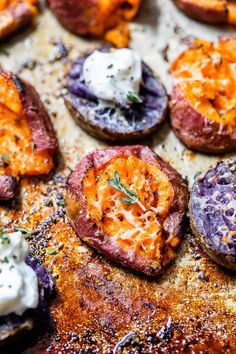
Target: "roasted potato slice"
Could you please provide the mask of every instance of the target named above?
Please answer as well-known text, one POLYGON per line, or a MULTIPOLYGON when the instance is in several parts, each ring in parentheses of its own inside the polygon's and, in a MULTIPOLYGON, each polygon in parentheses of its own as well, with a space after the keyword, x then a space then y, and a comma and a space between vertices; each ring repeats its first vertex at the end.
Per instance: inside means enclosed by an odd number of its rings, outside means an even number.
POLYGON ((172 126, 176 134, 188 147, 199 151, 211 153, 220 153, 236 149, 236 74, 235 70, 236 56, 236 37, 229 37, 227 38, 221 38, 218 43, 211 43, 207 41, 197 40, 194 45, 181 54, 173 63, 171 71, 174 78, 174 89, 172 95, 172 99, 171 116, 172 126))
POLYGON ((138 11, 141 3, 141 0, 93 0, 73 0, 69 1, 61 0, 48 0, 50 7, 62 25, 72 32, 81 35, 88 35, 98 37, 103 37, 118 47, 123 47, 128 46, 129 40, 129 30, 127 22, 133 19, 138 11))
POLYGON ((137 146, 116 147, 95 151, 86 156, 76 167, 74 172, 69 176, 67 184, 67 213, 71 224, 80 238, 110 259, 143 273, 153 276, 160 274, 176 256, 176 249, 180 242, 183 234, 183 222, 188 200, 188 192, 186 184, 182 178, 169 164, 165 162, 147 147, 137 146))
POLYGON ((207 254, 217 263, 230 269, 236 270, 236 243, 235 206, 236 196, 235 192, 236 170, 236 161, 227 160, 219 162, 197 178, 192 189, 190 203, 189 207, 190 211, 190 218, 192 230, 200 244, 207 254))
POLYGON ((3 0, 0 4, 0 40, 11 34, 15 32, 19 29, 31 23, 36 16, 38 12, 37 8, 38 0, 3 0))
POLYGON ((236 25, 236 4, 235 0, 175 0, 176 5, 184 12, 190 17, 205 23, 214 24, 223 24, 228 23, 232 25, 236 25))
MULTIPOLYGON (((2 192, 9 190, 9 179, 3 179, 3 176, 12 176, 17 178, 26 175, 36 175, 47 174, 53 169, 53 154, 57 149, 57 140, 49 117, 34 88, 15 75, 1 71, 0 74, 0 176, 2 176, 2 192)), ((1 199, 9 199, 5 197, 14 195, 7 193, 5 196, 1 193, 1 199)), ((15 189, 11 188, 12 192, 15 189)))

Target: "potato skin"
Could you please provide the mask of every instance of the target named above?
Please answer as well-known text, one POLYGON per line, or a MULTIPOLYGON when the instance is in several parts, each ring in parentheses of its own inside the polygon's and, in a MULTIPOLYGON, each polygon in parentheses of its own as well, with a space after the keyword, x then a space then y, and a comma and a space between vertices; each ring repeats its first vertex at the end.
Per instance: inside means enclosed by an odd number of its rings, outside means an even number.
MULTIPOLYGON (((31 135, 34 146, 35 152, 46 151, 51 155, 55 153, 58 149, 58 145, 56 136, 49 116, 46 110, 34 88, 30 84, 25 82, 14 74, 5 72, 0 69, 0 74, 4 79, 7 86, 7 82, 13 82, 16 89, 15 95, 17 92, 21 107, 19 108, 23 114, 27 122, 31 135)), ((15 177, 2 175, 0 178, 0 200, 9 200, 15 197, 17 180, 15 177)))
MULTIPOLYGON (((74 107, 72 98, 68 94, 65 98, 65 102, 66 106, 71 114, 75 119, 78 123, 82 129, 92 136, 99 139, 109 142, 128 142, 140 140, 145 138, 155 132, 160 125, 165 119, 168 111, 167 105, 161 117, 157 123, 151 127, 146 128, 142 130, 130 132, 119 132, 107 127, 107 126, 95 124, 89 119, 85 116, 79 113, 74 107)), ((163 99, 164 101, 164 96, 163 99)))
POLYGON ((0 12, 0 39, 2 39, 16 31, 24 27, 33 21, 34 18, 37 13, 36 7, 27 3, 27 2, 22 1, 17 3, 14 4, 14 3, 4 10, 0 12))
MULTIPOLYGON (((143 61, 142 64, 142 83, 140 89, 141 96, 143 100, 142 104, 132 104, 128 109, 121 106, 115 108, 116 111, 119 107, 119 116, 124 115, 126 124, 117 118, 114 124, 108 113, 104 114, 105 118, 96 113, 94 119, 94 115, 96 104, 103 101, 98 99, 92 95, 81 78, 84 62, 90 53, 77 59, 72 66, 68 74, 67 89, 68 91, 64 98, 66 106, 71 114, 82 128, 91 135, 97 138, 106 141, 119 142, 127 142, 136 141, 144 138, 156 131, 166 117, 168 112, 168 97, 165 88, 158 77, 143 61), (78 93, 77 86, 80 82, 80 89, 78 93), (77 73, 73 73, 76 67, 77 73)), ((108 53, 112 48, 103 46, 100 50, 108 53)), ((108 101, 105 105, 112 110, 114 106, 108 101)))
POLYGON ((17 179, 11 176, 0 176, 0 200, 7 201, 13 199, 15 195, 17 184, 17 179))
POLYGON ((190 17, 199 21, 211 24, 220 24, 227 23, 228 12, 227 9, 227 4, 223 1, 222 0, 222 4, 218 4, 214 7, 213 3, 211 0, 205 1, 205 5, 200 2, 196 0, 175 0, 176 5, 184 12, 190 17))
POLYGON ((49 6, 63 27, 76 34, 85 36, 102 37, 107 41, 112 42, 115 46, 120 47, 128 46, 130 36, 130 32, 127 23, 129 21, 135 16, 141 4, 141 0, 130 0, 126 1, 120 0, 111 0, 107 1, 99 0, 48 0, 49 6))
POLYGON ((27 120, 27 121, 35 147, 35 151, 48 150, 53 152, 58 149, 58 145, 56 136, 49 116, 35 89, 28 83, 20 79, 17 75, 0 72, 0 74, 6 75, 8 77, 13 81, 17 89, 21 102, 24 114, 27 120))
POLYGON ((171 121, 172 127, 175 133, 185 145, 191 149, 207 153, 223 153, 236 148, 236 128, 232 128, 232 130, 228 127, 217 122, 211 121, 195 110, 184 96, 179 87, 176 85, 171 96, 172 100, 171 115, 171 121))
POLYGON ((88 170, 93 167, 98 168, 102 167, 112 159, 117 157, 133 155, 139 158, 147 163, 157 165, 160 169, 166 173, 174 188, 175 197, 170 211, 163 225, 164 230, 167 234, 172 233, 182 238, 183 226, 183 221, 188 202, 188 192, 186 184, 182 178, 168 163, 164 161, 147 147, 138 145, 134 146, 115 147, 102 150, 96 150, 86 156, 76 167, 69 177, 67 183, 67 213, 71 225, 79 236, 79 237, 104 255, 109 259, 150 276, 155 276, 163 272, 164 267, 160 267, 156 268, 152 266, 152 260, 132 252, 127 253, 115 242, 96 225, 90 217, 87 209, 85 196, 83 195, 82 182, 88 170))
POLYGON ((236 271, 236 261, 235 257, 229 255, 225 256, 224 254, 224 257, 221 253, 214 250, 214 253, 211 249, 206 243, 203 236, 202 235, 199 231, 195 223, 192 215, 191 206, 191 198, 190 201, 190 206, 189 210, 190 210, 189 214, 190 218, 190 223, 191 229, 198 242, 201 246, 202 248, 211 259, 218 264, 228 269, 236 271))
MULTIPOLYGON (((214 176, 219 179, 225 175, 221 173, 217 169, 220 165, 231 166, 235 165, 235 161, 231 160, 225 160, 217 163, 213 166, 197 177, 192 188, 190 192, 189 211, 190 224, 192 231, 198 242, 203 249, 211 259, 220 265, 231 270, 236 271, 236 256, 233 255, 231 250, 231 254, 227 254, 220 251, 222 250, 217 249, 216 242, 214 240, 212 247, 209 243, 206 228, 207 227, 204 223, 205 220, 208 220, 206 215, 206 219, 203 219, 203 208, 200 203, 200 212, 199 212, 196 200, 196 195, 199 199, 199 194, 202 195, 202 191, 197 193, 198 183, 206 177, 207 173, 210 173, 215 170, 215 173, 211 175, 210 179, 213 179, 213 175, 214 176), (204 227, 199 225, 199 218, 204 227), (204 229, 202 233, 201 227, 204 229), (206 232, 206 234, 203 233, 206 232)), ((220 241, 228 245, 228 249, 232 250, 232 246, 229 241, 220 241)), ((212 232, 212 238, 216 236, 214 232, 212 232)), ((233 177, 232 185, 234 185, 234 181, 235 177, 233 177)), ((212 188, 211 186, 207 186, 208 189, 212 188)), ((218 208, 220 207, 220 204, 217 204, 218 208)), ((227 193, 223 191, 224 195, 227 193)), ((221 219, 218 217, 218 221, 221 219)), ((201 197, 204 198, 204 195, 201 197)))

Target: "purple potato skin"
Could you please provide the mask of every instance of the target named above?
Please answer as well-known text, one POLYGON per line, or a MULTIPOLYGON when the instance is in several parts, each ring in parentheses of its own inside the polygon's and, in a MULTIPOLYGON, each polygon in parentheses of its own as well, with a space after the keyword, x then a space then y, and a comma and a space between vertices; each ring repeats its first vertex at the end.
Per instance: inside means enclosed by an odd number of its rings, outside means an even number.
POLYGON ((16 190, 17 184, 16 178, 15 178, 11 176, 0 176, 0 200, 4 201, 8 201, 14 198, 16 190))
POLYGON ((163 224, 163 228, 166 235, 175 234, 181 239, 183 235, 184 220, 189 198, 188 188, 185 182, 179 173, 166 162, 148 148, 140 145, 135 145, 131 146, 114 147, 101 150, 96 150, 85 156, 68 178, 67 185, 67 214, 71 225, 81 239, 101 253, 107 258, 139 272, 141 272, 149 276, 156 276, 162 273, 168 264, 153 264, 153 261, 146 257, 141 256, 133 252, 126 252, 102 230, 96 225, 89 215, 86 199, 83 193, 83 188, 82 184, 88 170, 93 167, 98 168, 102 167, 115 158, 126 156, 135 156, 149 164, 156 165, 166 174, 174 189, 175 196, 168 215, 163 224))
POLYGON ((22 338, 25 339, 25 335, 29 334, 33 330, 40 327, 48 322, 49 313, 48 306, 48 300, 52 294, 54 289, 54 282, 51 276, 38 260, 30 255, 26 258, 26 262, 35 272, 38 278, 39 284, 39 304, 37 309, 30 309, 24 312, 22 316, 19 316, 15 314, 11 314, 4 316, 0 317, 0 350, 3 349, 8 351, 10 346, 15 344, 18 340, 20 344, 22 338))
POLYGON ((202 247, 209 256, 212 259, 219 264, 231 270, 236 270, 236 225, 232 220, 235 216, 236 211, 233 207, 229 208, 228 205, 236 200, 236 161, 227 160, 218 162, 215 166, 209 169, 205 174, 201 174, 195 181, 191 192, 191 196, 189 205, 190 217, 190 222, 193 233, 202 247))
MULTIPOLYGON (((77 59, 73 65, 69 73, 69 77, 67 87, 69 92, 65 97, 65 102, 68 109, 80 126, 84 130, 94 137, 107 141, 120 142, 129 142, 144 138, 154 132, 165 119, 168 109, 168 98, 165 90, 158 78, 155 77, 152 71, 146 64, 142 63, 143 77, 143 82, 141 86, 140 96, 142 100, 141 104, 133 103, 128 106, 114 106, 107 104, 107 107, 98 108, 100 100, 95 97, 89 90, 81 78, 84 63, 89 54, 77 59), (125 119, 117 118, 113 120, 111 118, 115 113, 118 107, 125 119)), ((109 47, 100 49, 102 51, 108 52, 110 49, 109 47)))

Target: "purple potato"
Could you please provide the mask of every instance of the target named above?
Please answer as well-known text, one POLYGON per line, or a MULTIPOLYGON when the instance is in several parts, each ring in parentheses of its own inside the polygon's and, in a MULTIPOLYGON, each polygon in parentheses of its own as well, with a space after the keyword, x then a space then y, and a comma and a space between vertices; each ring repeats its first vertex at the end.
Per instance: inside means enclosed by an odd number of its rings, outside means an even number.
POLYGON ((51 276, 47 271, 41 264, 40 262, 30 255, 27 257, 26 262, 35 272, 38 278, 39 284, 39 306, 35 309, 29 309, 24 312, 22 316, 17 315, 13 313, 5 316, 0 316, 0 353, 3 347, 6 352, 14 352, 15 348, 16 340, 20 345, 24 345, 22 338, 25 339, 25 335, 31 333, 31 331, 36 329, 40 331, 40 327, 47 327, 47 323, 49 318, 48 301, 49 298, 53 292, 54 286, 54 282, 51 276))
POLYGON ((205 174, 201 174, 196 180, 192 189, 190 203, 190 217, 191 227, 194 234, 202 247, 209 256, 217 263, 229 269, 236 270, 236 225, 235 221, 236 215, 236 161, 227 160, 219 162, 208 170, 205 174))
MULTIPOLYGON (((142 63, 142 81, 140 95, 143 103, 132 103, 128 106, 109 104, 101 106, 101 100, 94 96, 89 90, 82 78, 83 68, 84 63, 88 55, 86 55, 77 59, 70 70, 67 85, 68 93, 65 97, 65 102, 72 115, 78 122, 81 128, 93 136, 108 141, 131 141, 143 138, 154 132, 162 122, 166 115, 168 107, 168 100, 166 92, 159 80, 145 63, 142 63)), ((101 51, 109 51, 111 48, 102 48, 101 51)))

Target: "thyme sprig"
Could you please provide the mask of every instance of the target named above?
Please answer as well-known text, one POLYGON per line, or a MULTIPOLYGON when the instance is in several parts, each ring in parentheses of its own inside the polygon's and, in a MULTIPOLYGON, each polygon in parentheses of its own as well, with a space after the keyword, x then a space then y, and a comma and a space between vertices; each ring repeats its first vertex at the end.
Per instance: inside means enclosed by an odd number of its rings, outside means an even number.
POLYGON ((8 235, 8 233, 7 235, 4 231, 4 228, 0 228, 0 242, 3 246, 4 244, 8 244, 10 243, 10 239, 8 235))
POLYGON ((138 198, 137 194, 133 191, 129 189, 122 184, 120 180, 120 176, 118 172, 116 171, 114 175, 114 178, 111 178, 107 179, 107 181, 111 187, 117 191, 118 191, 125 194, 127 196, 124 198, 120 198, 121 201, 125 204, 129 206, 137 203, 144 212, 147 210, 145 207, 138 198))
POLYGON ((30 239, 33 234, 33 231, 30 230, 26 228, 17 226, 14 226, 14 230, 17 232, 21 232, 24 236, 26 239, 30 239))
MULTIPOLYGON (((1 227, 0 230, 0 244, 5 245, 10 243, 9 231, 7 231, 7 228, 1 227)), ((26 228, 17 226, 13 226, 14 231, 19 232, 20 232, 24 235, 25 239, 30 239, 34 232, 26 228)))

